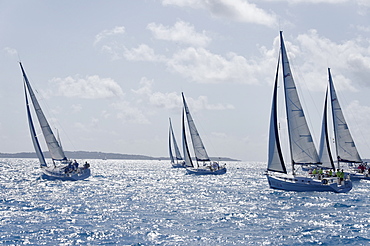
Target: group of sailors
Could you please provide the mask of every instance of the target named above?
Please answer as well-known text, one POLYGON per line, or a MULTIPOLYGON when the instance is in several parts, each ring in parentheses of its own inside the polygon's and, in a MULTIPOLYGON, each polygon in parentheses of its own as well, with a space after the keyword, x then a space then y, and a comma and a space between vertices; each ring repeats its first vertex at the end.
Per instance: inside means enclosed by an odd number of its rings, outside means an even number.
MULTIPOLYGON (((319 169, 314 168, 313 170, 310 170, 309 174, 310 174, 320 180, 321 180, 326 177, 337 177, 338 179, 338 184, 340 184, 345 178, 345 174, 343 170, 344 169, 337 169, 337 171, 336 172, 331 169, 325 171, 325 174, 322 168, 317 168, 319 169)), ((347 177, 349 178, 348 175, 347 177)))
MULTIPOLYGON (((75 159, 73 162, 69 162, 67 166, 63 168, 65 173, 67 174, 68 173, 78 172, 80 171, 79 168, 79 164, 75 159)), ((85 162, 84 166, 83 164, 83 169, 88 169, 90 166, 91 165, 87 162, 85 162)))

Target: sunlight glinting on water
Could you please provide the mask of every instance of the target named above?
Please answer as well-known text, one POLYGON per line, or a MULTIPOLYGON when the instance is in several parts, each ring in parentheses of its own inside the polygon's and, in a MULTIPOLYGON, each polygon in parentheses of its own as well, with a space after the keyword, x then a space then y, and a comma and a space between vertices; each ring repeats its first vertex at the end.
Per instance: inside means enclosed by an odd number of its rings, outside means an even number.
POLYGON ((362 181, 354 184, 353 190, 346 194, 308 192, 302 193, 280 191, 269 189, 266 178, 263 174, 266 163, 250 162, 229 162, 227 174, 216 176, 201 176, 187 175, 184 169, 172 169, 168 161, 88 160, 92 165, 92 176, 85 181, 50 181, 41 179, 37 159, 3 159, 0 163, 0 186, 1 190, 0 221, 0 242, 6 245, 29 244, 94 245, 100 244, 127 245, 275 245, 309 245, 313 244, 340 245, 346 244, 365 245, 370 242, 369 199, 367 193, 370 182, 362 181))

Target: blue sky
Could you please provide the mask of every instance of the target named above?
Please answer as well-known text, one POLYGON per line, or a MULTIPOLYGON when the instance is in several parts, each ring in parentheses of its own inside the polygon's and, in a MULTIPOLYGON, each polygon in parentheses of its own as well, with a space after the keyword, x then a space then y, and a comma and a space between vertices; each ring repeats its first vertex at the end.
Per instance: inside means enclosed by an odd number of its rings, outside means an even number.
MULTIPOLYGON (((181 110, 181 91, 185 94, 188 104, 210 156, 223 156, 252 161, 265 161, 267 157, 267 140, 272 88, 279 47, 278 39, 279 31, 283 30, 293 73, 317 147, 319 138, 324 95, 327 82, 327 68, 331 67, 339 98, 353 136, 362 158, 370 158, 370 129, 367 124, 370 120, 370 0, 214 0, 70 1, 35 1, 1 0, 0 5, 0 71, 1 91, 0 152, 33 152, 27 124, 21 73, 17 62, 21 60, 43 108, 50 122, 60 133, 64 149, 108 152, 157 156, 167 156, 168 118, 172 118, 173 126, 180 144, 181 110)), ((285 126, 284 108, 280 111, 282 134, 285 126)))

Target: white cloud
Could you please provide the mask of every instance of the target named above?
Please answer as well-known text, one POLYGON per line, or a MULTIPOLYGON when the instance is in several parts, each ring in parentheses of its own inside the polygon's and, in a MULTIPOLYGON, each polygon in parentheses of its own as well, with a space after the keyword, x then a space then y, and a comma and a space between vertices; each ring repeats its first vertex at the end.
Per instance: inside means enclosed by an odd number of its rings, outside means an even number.
POLYGON ((124 56, 127 60, 134 61, 150 61, 154 62, 159 61, 161 61, 165 58, 162 56, 156 55, 153 49, 148 46, 149 45, 141 44, 138 48, 128 49, 125 48, 124 56))
POLYGON ((172 58, 167 61, 167 65, 170 70, 190 79, 202 83, 208 83, 233 82, 253 84, 259 83, 258 82, 253 75, 259 70, 253 63, 249 63, 245 58, 234 53, 228 53, 226 57, 212 53, 204 48, 196 48, 190 47, 186 49, 181 50, 174 54, 172 58))
POLYGON ((52 84, 57 87, 58 95, 69 97, 75 97, 91 99, 100 98, 107 98, 119 96, 122 96, 123 94, 121 87, 111 78, 101 78, 97 75, 89 76, 84 77, 86 78, 80 78, 78 75, 74 77, 69 76, 65 78, 53 78, 51 81, 52 84))
MULTIPOLYGON (((174 109, 179 111, 182 107, 182 95, 175 92, 164 93, 160 92, 153 92, 152 87, 154 83, 153 81, 146 78, 142 78, 140 82, 141 87, 137 90, 132 91, 142 97, 141 101, 148 100, 149 104, 157 108, 163 108, 172 110, 174 109)), ((234 106, 230 104, 210 104, 207 97, 203 96, 199 96, 198 99, 186 98, 188 105, 192 107, 192 111, 196 112, 197 111, 206 109, 207 110, 225 110, 234 109, 234 106)))
MULTIPOLYGON (((353 100, 348 106, 344 108, 344 113, 351 132, 354 138, 356 145, 361 148, 367 150, 369 146, 369 142, 366 136, 370 136, 370 128, 368 127, 368 123, 370 120, 370 107, 365 105, 361 105, 361 103, 357 100, 353 100)), ((363 154, 367 158, 367 152, 362 152, 362 156, 363 154)))
MULTIPOLYGON (((293 75, 297 82, 305 86, 312 91, 323 91, 326 87, 328 78, 327 71, 328 66, 332 69, 332 74, 337 90, 347 90, 356 91, 354 84, 363 84, 368 86, 368 79, 370 76, 370 39, 356 38, 358 39, 348 40, 337 43, 325 37, 319 35, 316 30, 309 30, 307 33, 301 34, 294 38, 284 38, 293 75)), ((261 57, 254 60, 260 70, 256 75, 256 79, 261 78, 266 78, 269 76, 263 75, 263 71, 270 71, 276 65, 280 42, 278 37, 275 38, 273 48, 260 47, 261 57)), ((272 82, 272 78, 273 72, 271 72, 271 77, 267 78, 272 82)))
POLYGON ((82 106, 79 104, 75 105, 70 106, 72 107, 72 112, 77 113, 81 112, 82 110, 82 106))
POLYGON ((12 56, 14 56, 18 55, 18 53, 16 49, 8 47, 5 47, 4 50, 5 52, 12 56))
POLYGON ((107 38, 107 37, 125 33, 125 27, 123 26, 117 26, 112 29, 108 30, 105 30, 96 35, 95 38, 94 45, 96 45, 98 43, 103 39, 107 38))
POLYGON ((110 105, 118 112, 116 114, 117 118, 122 120, 125 122, 133 123, 138 124, 149 124, 150 122, 146 117, 144 113, 139 109, 133 106, 128 102, 124 101, 114 103, 110 105))
POLYGON ((165 40, 182 43, 191 45, 200 46, 206 46, 212 40, 205 34, 205 30, 201 33, 197 33, 192 25, 183 21, 177 21, 173 27, 166 27, 161 24, 150 23, 147 27, 153 34, 156 39, 165 40))
MULTIPOLYGON (((370 76, 370 39, 356 38, 358 39, 344 41, 340 43, 336 43, 327 38, 319 36, 316 30, 310 30, 308 33, 299 35, 297 38, 301 51, 300 57, 309 57, 309 59, 304 59, 301 68, 308 80, 312 86, 311 89, 318 86, 318 81, 323 80, 317 76, 323 73, 326 79, 327 75, 325 73, 327 67, 331 67, 334 76, 341 74, 346 77, 337 77, 336 80, 340 87, 353 90, 351 82, 362 83, 367 84, 368 79, 370 76)), ((323 88, 327 85, 324 83, 319 87, 323 88)))
POLYGON ((207 0, 162 0, 162 5, 174 5, 182 7, 190 7, 194 8, 205 9, 209 11, 213 16, 220 17, 240 22, 243 22, 259 24, 271 27, 275 26, 277 22, 275 15, 271 13, 267 13, 266 11, 247 1, 239 0, 215 0, 211 1, 207 0))
POLYGON ((210 104, 208 101, 208 97, 204 96, 200 96, 196 99, 190 98, 185 95, 187 104, 191 109, 192 112, 196 112, 204 109, 211 110, 227 110, 234 109, 234 106, 230 104, 222 105, 224 104, 210 104))

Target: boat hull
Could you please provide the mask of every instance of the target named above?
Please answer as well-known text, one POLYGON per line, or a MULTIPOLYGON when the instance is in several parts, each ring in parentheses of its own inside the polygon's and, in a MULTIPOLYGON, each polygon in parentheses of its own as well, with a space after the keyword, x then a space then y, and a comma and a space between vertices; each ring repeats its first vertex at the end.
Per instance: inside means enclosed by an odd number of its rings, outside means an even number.
POLYGON ((369 174, 361 173, 349 173, 352 181, 358 181, 363 179, 364 180, 370 180, 370 176, 369 174))
POLYGON ((65 173, 65 169, 61 167, 43 167, 45 168, 41 168, 42 172, 42 179, 55 180, 72 181, 83 180, 89 177, 91 174, 90 168, 78 168, 78 171, 76 171, 69 173, 65 173))
POLYGON ((187 167, 186 169, 188 174, 201 175, 218 175, 225 174, 227 171, 226 167, 221 168, 217 170, 212 170, 208 168, 193 168, 187 167))
POLYGON ((306 192, 312 191, 325 192, 345 193, 350 191, 352 188, 352 182, 349 180, 343 180, 341 185, 338 185, 337 178, 323 178, 323 180, 319 180, 308 177, 303 177, 293 176, 289 177, 279 176, 273 176, 269 174, 266 174, 270 188, 289 191, 306 192))
POLYGON ((184 168, 185 167, 185 163, 183 162, 179 163, 171 163, 173 168, 184 168))

